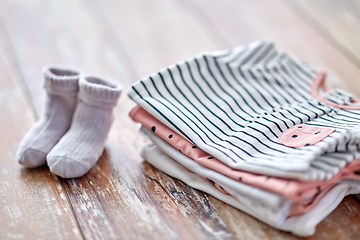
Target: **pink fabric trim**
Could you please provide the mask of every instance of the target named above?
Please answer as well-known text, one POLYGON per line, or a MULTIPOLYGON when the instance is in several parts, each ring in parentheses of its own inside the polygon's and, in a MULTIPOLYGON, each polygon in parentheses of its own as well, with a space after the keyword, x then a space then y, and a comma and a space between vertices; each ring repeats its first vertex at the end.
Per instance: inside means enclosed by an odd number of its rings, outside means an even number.
POLYGON ((329 128, 314 126, 312 126, 301 124, 292 127, 282 133, 278 139, 280 143, 284 144, 285 146, 294 147, 294 148, 308 146, 313 145, 319 142, 328 136, 335 131, 337 130, 333 128, 329 128))
POLYGON ((220 191, 225 194, 230 195, 222 186, 215 182, 214 181, 214 186, 220 191))
POLYGON ((320 191, 313 197, 309 199, 304 200, 306 199, 300 201, 293 205, 288 217, 290 217, 303 214, 312 210, 325 195, 337 184, 330 184, 320 191))
MULTIPOLYGON (((300 215, 308 212, 313 209, 324 196, 337 184, 332 183, 334 184, 330 184, 321 190, 318 190, 318 193, 313 196, 312 198, 299 200, 292 206, 290 211, 287 217, 290 217, 300 215)), ((210 182, 220 191, 225 194, 230 195, 222 186, 215 182, 210 179, 199 176, 206 180, 210 182)))
POLYGON ((181 150, 185 155, 193 159, 202 165, 225 175, 232 179, 266 190, 282 195, 295 201, 299 201, 309 196, 315 195, 322 190, 344 178, 360 179, 360 158, 349 163, 332 178, 328 180, 304 182, 296 180, 279 178, 247 172, 231 168, 215 158, 195 146, 187 140, 163 124, 140 107, 136 106, 129 114, 134 121, 140 123, 147 128, 151 130, 160 137, 177 149, 181 150))
MULTIPOLYGON (((316 76, 311 86, 311 93, 313 97, 327 104, 328 105, 342 109, 355 110, 360 110, 360 106, 355 106, 341 105, 333 102, 322 97, 318 94, 319 88, 321 88, 325 91, 328 91, 328 88, 327 88, 325 83, 326 73, 322 71, 320 71, 316 76)), ((359 100, 355 99, 354 98, 354 102, 359 102, 359 100)))
MULTIPOLYGON (((318 189, 318 193, 313 196, 312 198, 299 200, 292 206, 290 211, 287 217, 290 217, 299 215, 304 214, 308 212, 313 209, 324 196, 337 184, 332 183, 334 184, 330 184, 321 190, 318 189)), ((220 191, 225 194, 230 195, 222 186, 215 182, 210 179, 203 177, 199 175, 201 177, 206 180, 210 182, 220 191)))

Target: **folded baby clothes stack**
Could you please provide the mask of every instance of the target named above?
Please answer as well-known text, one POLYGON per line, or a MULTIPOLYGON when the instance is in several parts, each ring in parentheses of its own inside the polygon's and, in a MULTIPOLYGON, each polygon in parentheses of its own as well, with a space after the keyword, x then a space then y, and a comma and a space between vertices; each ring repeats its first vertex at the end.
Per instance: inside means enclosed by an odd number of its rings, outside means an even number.
POLYGON ((326 74, 321 71, 280 50, 269 40, 261 40, 250 44, 227 51, 205 52, 194 58, 172 65, 137 82, 128 91, 128 95, 137 105, 130 113, 131 118, 142 125, 140 130, 152 143, 144 146, 141 153, 144 159, 162 171, 185 182, 192 187, 202 190, 276 228, 302 236, 312 235, 315 231, 316 225, 326 217, 340 203, 345 195, 360 193, 360 103, 349 94, 340 90, 329 90, 325 83, 326 74))

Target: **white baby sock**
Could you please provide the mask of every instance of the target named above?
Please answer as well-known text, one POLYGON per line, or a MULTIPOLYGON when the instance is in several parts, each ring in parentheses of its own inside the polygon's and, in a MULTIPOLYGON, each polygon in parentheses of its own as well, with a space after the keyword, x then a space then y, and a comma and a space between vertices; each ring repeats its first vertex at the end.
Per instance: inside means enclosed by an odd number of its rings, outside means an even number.
POLYGON ((72 117, 76 107, 78 90, 78 81, 80 77, 80 72, 79 70, 63 67, 50 66, 43 69, 44 81, 44 86, 47 92, 45 108, 44 114, 34 126, 29 130, 20 143, 16 156, 17 161, 21 164, 27 167, 37 167, 46 163, 46 156, 64 134, 69 128, 71 123, 72 117))
POLYGON ((79 79, 79 97, 78 102, 69 131, 65 134, 47 156, 47 162, 51 172, 65 178, 73 178, 82 176, 93 167, 103 152, 105 140, 111 125, 113 117, 112 112, 121 93, 122 89, 120 85, 107 81, 98 77, 86 76, 79 79))

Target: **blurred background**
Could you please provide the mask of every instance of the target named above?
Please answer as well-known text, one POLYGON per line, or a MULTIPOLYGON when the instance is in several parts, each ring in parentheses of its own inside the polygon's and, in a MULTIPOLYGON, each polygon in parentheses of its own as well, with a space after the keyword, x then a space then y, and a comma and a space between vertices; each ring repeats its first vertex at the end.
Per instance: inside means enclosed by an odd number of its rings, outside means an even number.
MULTIPOLYGON (((360 0, 352 0, 175 0, 0 0, 0 239, 152 239, 217 239, 225 237, 247 239, 298 239, 293 236, 272 229, 244 213, 187 186, 163 174, 142 161, 138 151, 145 140, 137 133, 138 126, 130 120, 127 114, 134 105, 126 95, 126 90, 132 83, 162 68, 182 60, 196 56, 201 52, 227 49, 246 44, 261 38, 270 37, 279 47, 328 72, 328 86, 341 88, 360 97, 360 0), (32 170, 22 168, 15 160, 15 154, 20 140, 41 115, 46 94, 42 86, 42 68, 50 64, 69 65, 105 77, 122 84, 124 91, 115 110, 115 120, 106 145, 106 151, 95 167, 82 178, 71 180, 60 179, 50 173, 47 166, 32 170)), ((312 239, 350 239, 349 236, 359 236, 359 221, 360 205, 356 198, 345 198, 343 204, 320 224, 316 234, 312 239)))
MULTIPOLYGON (((264 37, 270 37, 280 46, 314 65, 331 69, 340 64, 341 59, 329 59, 327 54, 329 45, 338 51, 357 67, 360 67, 360 1, 356 0, 279 0, 271 1, 257 0, 253 1, 237 0, 156 0, 152 1, 138 0, 126 1, 120 0, 0 0, 0 36, 6 51, 5 56, 16 68, 22 81, 28 82, 32 79, 41 79, 41 67, 50 64, 64 64, 79 67, 86 71, 105 75, 113 80, 123 82, 127 86, 137 80, 173 63, 196 55, 203 51, 211 51, 239 46, 264 37)), ((36 97, 41 89, 41 81, 36 81, 35 84, 26 84, 30 95, 36 97)), ((33 106, 38 106, 44 99, 35 97, 33 106)), ((360 85, 356 90, 360 90, 360 85)))

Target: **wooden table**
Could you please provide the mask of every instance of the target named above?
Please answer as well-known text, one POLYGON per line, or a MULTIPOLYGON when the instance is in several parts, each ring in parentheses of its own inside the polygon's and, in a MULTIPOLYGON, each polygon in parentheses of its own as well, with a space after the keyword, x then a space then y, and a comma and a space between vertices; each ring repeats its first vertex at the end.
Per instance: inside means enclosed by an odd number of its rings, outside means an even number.
MULTIPOLYGON (((106 149, 98 162, 84 177, 68 180, 59 178, 50 173, 47 166, 36 169, 24 169, 14 159, 19 142, 30 127, 35 123, 42 111, 45 97, 42 82, 41 70, 43 66, 54 63, 70 65, 120 82, 126 89, 135 81, 173 63, 194 56, 203 51, 211 51, 239 46, 264 37, 270 37, 281 47, 310 63, 326 70, 329 74, 328 82, 331 87, 340 87, 360 97, 360 3, 355 1, 297 0, 250 1, 242 0, 133 0, 129 1, 123 0, 0 0, 0 208, 0 239, 299 239, 293 235, 276 230, 240 211, 157 170, 141 159, 139 149, 145 141, 137 132, 138 125, 132 122, 127 114, 134 105, 124 92, 115 111, 116 117, 106 144, 106 149)), ((347 196, 339 207, 318 225, 316 234, 308 239, 360 239, 360 205, 357 196, 347 196)))

